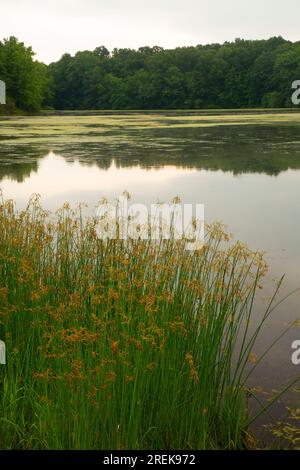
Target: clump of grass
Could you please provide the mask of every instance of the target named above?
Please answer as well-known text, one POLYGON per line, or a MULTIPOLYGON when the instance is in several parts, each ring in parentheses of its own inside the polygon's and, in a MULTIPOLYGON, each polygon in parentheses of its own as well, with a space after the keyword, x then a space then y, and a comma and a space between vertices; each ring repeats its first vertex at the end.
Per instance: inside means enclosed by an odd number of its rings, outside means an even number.
POLYGON ((25 211, 17 212, 12 201, 3 201, 0 205, 0 338, 5 341, 7 350, 7 366, 1 366, 0 403, 0 448, 11 449, 242 449, 249 445, 247 401, 245 373, 259 331, 272 310, 270 304, 253 333, 248 333, 255 295, 267 267, 261 254, 252 252, 240 243, 232 244, 220 224, 208 226, 204 246, 196 252, 186 251, 184 240, 153 241, 137 240, 101 240, 97 235, 97 219, 91 218, 85 221, 66 204, 53 218, 41 208, 38 198, 33 198, 25 211))

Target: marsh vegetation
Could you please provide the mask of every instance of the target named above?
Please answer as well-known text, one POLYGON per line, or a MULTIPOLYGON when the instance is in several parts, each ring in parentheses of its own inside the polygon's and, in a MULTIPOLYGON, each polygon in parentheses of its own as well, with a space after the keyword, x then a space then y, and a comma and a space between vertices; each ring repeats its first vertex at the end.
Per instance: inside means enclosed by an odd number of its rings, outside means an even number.
POLYGON ((258 361, 252 357, 257 336, 273 309, 274 297, 261 315, 254 332, 250 328, 254 298, 266 271, 266 265, 261 254, 252 252, 239 242, 232 243, 220 223, 207 227, 205 244, 194 253, 186 250, 184 240, 101 240, 97 231, 98 218, 90 218, 83 223, 79 210, 74 212, 66 203, 53 217, 41 208, 38 197, 33 197, 24 211, 17 212, 12 201, 2 201, 0 208, 0 333, 6 344, 8 353, 7 364, 1 371, 0 405, 1 423, 0 440, 2 448, 27 449, 241 449, 253 444, 248 425, 251 420, 247 404, 247 377, 258 361))

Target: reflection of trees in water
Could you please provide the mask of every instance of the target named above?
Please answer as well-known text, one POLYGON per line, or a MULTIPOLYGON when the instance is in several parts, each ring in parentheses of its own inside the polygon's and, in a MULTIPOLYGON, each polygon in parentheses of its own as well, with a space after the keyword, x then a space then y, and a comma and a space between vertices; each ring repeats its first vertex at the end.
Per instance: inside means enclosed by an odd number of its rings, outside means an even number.
POLYGON ((248 173, 265 173, 271 175, 276 175, 288 169, 300 169, 300 146, 298 145, 299 131, 297 127, 254 126, 220 126, 208 128, 185 128, 153 129, 139 130, 127 132, 123 143, 99 143, 93 142, 82 144, 75 143, 57 148, 57 152, 71 162, 78 161, 84 165, 96 165, 100 168, 105 169, 109 168, 114 160, 117 167, 127 167, 139 165, 144 169, 169 165, 176 165, 182 167, 211 170, 231 171, 235 174, 248 173))
POLYGON ((39 146, 29 144, 15 145, 5 145, 1 144, 0 149, 0 182, 6 177, 14 181, 22 182, 34 172, 38 172, 38 161, 48 154, 48 150, 39 146))
POLYGON ((36 161, 35 163, 15 164, 10 165, 6 167, 7 166, 4 166, 0 165, 0 181, 1 181, 6 177, 13 181, 18 181, 16 182, 22 183, 26 178, 30 176, 33 171, 37 173, 38 166, 36 161))
MULTIPOLYGON (((183 128, 124 130, 122 135, 124 139, 120 142, 119 137, 115 142, 111 139, 106 142, 70 142, 33 145, 25 144, 6 145, 0 149, 0 181, 5 176, 21 182, 33 172, 38 170, 38 161, 49 154, 50 150, 63 157, 69 163, 77 161, 84 165, 95 165, 102 169, 108 169, 114 161, 117 167, 133 167, 137 165, 145 169, 170 165, 197 169, 231 171, 235 174, 250 173, 265 173, 271 175, 277 175, 281 172, 289 169, 300 169, 300 163, 299 128, 288 126, 222 126, 206 128, 183 128)), ((109 136, 117 133, 108 132, 109 136)))

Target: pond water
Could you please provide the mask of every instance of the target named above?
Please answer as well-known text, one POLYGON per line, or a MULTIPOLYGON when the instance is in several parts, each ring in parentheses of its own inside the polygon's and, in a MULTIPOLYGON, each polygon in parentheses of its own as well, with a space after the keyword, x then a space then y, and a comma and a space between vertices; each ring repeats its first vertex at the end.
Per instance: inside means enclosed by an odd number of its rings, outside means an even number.
MULTIPOLYGON (((186 203, 205 203, 205 221, 222 220, 236 238, 248 243, 251 248, 264 251, 270 268, 265 287, 256 306, 257 314, 262 311, 278 279, 286 273, 281 297, 300 286, 300 114, 222 114, 139 114, 133 114, 76 116, 71 115, 2 119, 0 123, 0 186, 6 199, 13 198, 19 207, 23 207, 32 193, 41 193, 44 208, 56 209, 66 201, 71 203, 86 202, 92 209, 101 197, 116 198, 126 189, 131 193, 134 201, 146 204, 154 203, 158 200, 168 202, 178 195, 186 203)), ((276 344, 251 379, 251 385, 258 385, 269 391, 282 388, 300 373, 300 366, 294 366, 291 361, 291 343, 300 337, 300 328, 292 328, 288 334, 276 344)), ((300 295, 298 292, 278 307, 258 343, 254 352, 258 354, 268 347, 290 322, 300 317, 300 295)), ((277 418, 284 410, 284 405, 293 397, 287 394, 282 403, 269 411, 277 418)))

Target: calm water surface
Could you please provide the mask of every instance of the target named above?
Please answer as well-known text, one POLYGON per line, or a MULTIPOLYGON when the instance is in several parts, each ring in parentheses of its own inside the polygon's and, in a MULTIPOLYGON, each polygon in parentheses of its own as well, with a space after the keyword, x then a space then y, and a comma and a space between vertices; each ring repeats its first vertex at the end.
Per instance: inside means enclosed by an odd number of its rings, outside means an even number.
MULTIPOLYGON (((187 203, 205 203, 206 221, 220 220, 227 224, 234 236, 248 243, 252 248, 265 251, 269 267, 269 273, 265 288, 256 306, 257 316, 262 311, 277 279, 286 274, 285 284, 282 290, 282 296, 300 286, 300 127, 294 124, 270 125, 233 124, 208 127, 146 127, 139 129, 120 127, 109 132, 109 138, 97 138, 97 132, 87 132, 84 139, 73 137, 62 139, 34 137, 34 130, 29 138, 19 138, 18 134, 0 136, 0 185, 6 198, 13 198, 19 207, 23 207, 32 193, 41 193, 44 208, 55 209, 67 200, 72 203, 87 202, 92 209, 102 196, 114 199, 126 189, 132 194, 134 201, 149 204, 160 200, 168 203, 177 194, 187 203)), ((291 342, 300 338, 300 328, 293 328, 274 348, 252 377, 251 385, 259 385, 267 390, 278 389, 300 374, 300 368, 291 364, 291 342)), ((254 351, 259 354, 268 346, 289 322, 300 317, 300 295, 296 294, 277 309, 254 351)), ((283 404, 270 411, 277 417, 284 411, 283 404)), ((294 398, 287 394, 285 403, 294 398)))

